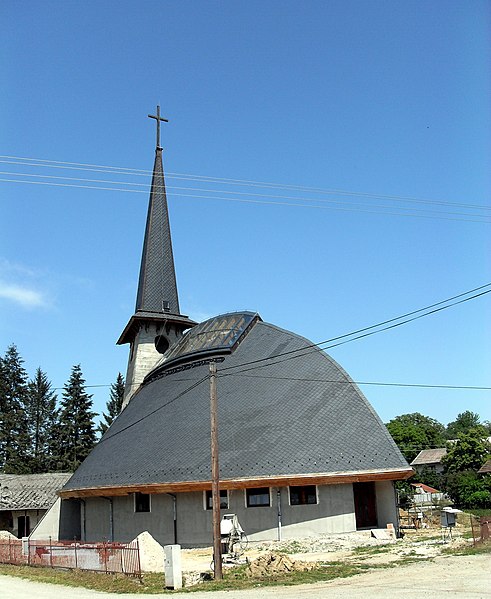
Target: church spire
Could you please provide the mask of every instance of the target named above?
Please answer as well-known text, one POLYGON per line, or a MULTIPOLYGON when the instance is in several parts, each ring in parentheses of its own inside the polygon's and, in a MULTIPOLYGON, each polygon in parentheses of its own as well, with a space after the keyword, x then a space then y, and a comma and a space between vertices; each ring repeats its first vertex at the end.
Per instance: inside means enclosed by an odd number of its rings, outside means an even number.
POLYGON ((157 105, 157 115, 147 115, 156 120, 157 130, 155 157, 141 263, 135 312, 126 326, 117 343, 121 344, 130 343, 131 347, 127 373, 124 403, 126 405, 145 377, 161 358, 163 353, 182 335, 183 331, 197 324, 180 313, 172 246, 160 140, 160 122, 169 122, 160 116, 160 107, 157 105))
POLYGON ((137 297, 136 306, 136 311, 157 312, 167 312, 176 315, 180 315, 169 219, 162 159, 162 148, 157 146, 156 151, 148 210, 137 297))

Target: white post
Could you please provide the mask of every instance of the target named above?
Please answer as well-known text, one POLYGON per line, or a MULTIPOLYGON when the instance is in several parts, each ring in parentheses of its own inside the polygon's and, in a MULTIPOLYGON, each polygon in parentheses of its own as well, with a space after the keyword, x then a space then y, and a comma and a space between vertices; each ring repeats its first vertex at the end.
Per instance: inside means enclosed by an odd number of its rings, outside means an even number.
POLYGON ((173 545, 168 545, 164 546, 165 560, 165 586, 169 589, 181 589, 182 587, 181 549, 181 546, 177 544, 173 545))

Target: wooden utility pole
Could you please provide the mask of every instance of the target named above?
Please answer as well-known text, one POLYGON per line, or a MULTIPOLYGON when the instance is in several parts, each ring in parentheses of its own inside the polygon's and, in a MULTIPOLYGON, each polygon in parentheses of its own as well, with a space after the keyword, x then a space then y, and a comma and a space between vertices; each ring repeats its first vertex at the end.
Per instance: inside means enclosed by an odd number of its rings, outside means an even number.
POLYGON ((218 431, 217 426, 217 387, 216 383, 217 373, 216 363, 211 361, 209 365, 210 381, 210 405, 211 427, 211 463, 212 485, 212 503, 213 511, 212 515, 213 523, 213 543, 214 575, 215 579, 219 580, 223 579, 222 568, 221 541, 220 528, 220 502, 219 479, 218 431))

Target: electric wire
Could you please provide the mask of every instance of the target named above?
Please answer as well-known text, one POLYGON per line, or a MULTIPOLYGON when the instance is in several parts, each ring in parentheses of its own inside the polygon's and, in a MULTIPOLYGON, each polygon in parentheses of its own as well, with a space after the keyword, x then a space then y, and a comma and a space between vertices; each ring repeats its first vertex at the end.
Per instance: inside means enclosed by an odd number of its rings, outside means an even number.
POLYGON ((466 386, 434 384, 404 383, 394 383, 375 381, 334 380, 330 379, 323 379, 300 377, 277 376, 254 374, 249 375, 244 373, 239 372, 237 373, 231 373, 230 376, 236 376, 250 378, 259 378, 271 380, 282 380, 317 383, 324 383, 346 385, 360 385, 383 386, 407 388, 422 388, 441 389, 464 390, 469 390, 490 391, 491 387, 483 386, 466 386))
POLYGON ((288 356, 295 354, 305 355, 306 351, 312 349, 316 351, 328 349, 347 342, 390 329, 434 313, 491 292, 491 290, 485 291, 466 299, 444 306, 443 305, 491 286, 491 282, 467 291, 424 307, 384 321, 335 337, 317 343, 313 343, 297 349, 291 350, 267 357, 224 368, 220 368, 219 372, 223 372, 245 366, 255 364, 280 357, 288 356), (399 324, 380 329, 379 328, 402 319, 406 319, 422 312, 426 313, 404 321, 399 324), (348 337, 352 337, 357 336, 344 342, 326 347, 320 347, 348 337), (367 334, 359 335, 363 333, 377 329, 377 330, 367 334), (443 306, 437 309, 433 309, 439 306, 443 306))
MULTIPOLYGON (((428 204, 446 205, 491 210, 490 206, 474 204, 469 204, 396 195, 381 194, 334 189, 321 188, 297 185, 246 180, 180 173, 168 172, 165 178, 176 178, 206 182, 213 182, 232 185, 281 189, 287 189, 312 193, 345 195, 384 199, 395 201, 414 202, 428 204)), ((153 170, 80 163, 61 161, 54 161, 42 159, 0 155, 0 162, 11 164, 17 164, 36 167, 59 168, 74 170, 92 170, 96 172, 104 172, 140 176, 146 176, 153 174, 153 170), (23 162, 13 162, 5 159, 12 159, 23 162), (31 164, 25 161, 37 161, 31 164)))
MULTIPOLYGON (((38 174, 27 173, 12 171, 0 171, 0 175, 18 176, 35 178, 52 179, 67 181, 75 181, 89 183, 103 183, 113 185, 120 185, 138 187, 144 187, 147 194, 152 189, 158 191, 181 190, 186 191, 205 192, 209 194, 223 193, 229 196, 234 195, 272 199, 287 200, 298 202, 314 201, 324 203, 366 207, 366 204, 351 201, 320 198, 315 199, 295 196, 272 194, 261 194, 242 191, 231 191, 215 189, 162 185, 164 186, 153 186, 149 183, 141 183, 109 180, 105 179, 95 179, 38 174)), ((425 210, 429 213, 438 214, 469 216, 485 218, 489 215, 479 215, 471 213, 459 212, 450 212, 438 210, 425 210)), ((399 206, 398 209, 406 211, 421 212, 422 208, 405 207, 399 206)), ((371 204, 371 208, 379 208, 384 210, 391 209, 391 206, 380 204, 371 204)), ((215 196, 184 196, 187 197, 198 197, 215 199, 215 196)), ((465 204, 453 204, 451 205, 466 206, 465 204)), ((170 195, 175 195, 172 191, 170 195)))
MULTIPOLYGON (((299 208, 306 208, 326 210, 332 210, 348 212, 359 212, 369 214, 376 214, 392 216, 399 216, 413 218, 421 218, 426 219, 490 224, 491 220, 478 220, 478 218, 488 218, 483 215, 473 215, 475 218, 464 218, 437 216, 433 216, 425 214, 409 214, 392 211, 385 211, 332 206, 321 206, 313 204, 297 204, 289 202, 278 202, 236 198, 231 198, 199 195, 193 194, 171 194, 175 197, 195 198, 252 204, 282 206, 289 206, 299 208)), ((0 181, 5 182, 71 188, 75 188, 132 193, 148 193, 142 190, 118 188, 112 188, 97 186, 82 185, 34 181, 27 181, 11 179, 4 179, 0 178, 0 181)))
MULTIPOLYGON (((99 443, 106 441, 116 436, 138 424, 179 399, 200 385, 205 381, 208 380, 208 374, 200 379, 183 391, 170 400, 165 403, 158 406, 158 407, 122 428, 116 431, 112 434, 107 435, 107 434, 102 437, 99 443)), ((108 430, 110 433, 110 428, 108 430)))
POLYGON ((491 293, 490 289, 474 296, 456 302, 447 306, 435 309, 429 312, 383 328, 356 336, 356 337, 320 348, 310 349, 301 354, 300 353, 295 356, 290 356, 280 360, 273 361, 267 364, 259 364, 241 371, 239 372, 244 372, 261 368, 273 366, 311 353, 314 351, 324 351, 363 338, 391 329, 398 327, 413 321, 430 315, 446 309, 458 304, 469 301, 485 294, 491 293))

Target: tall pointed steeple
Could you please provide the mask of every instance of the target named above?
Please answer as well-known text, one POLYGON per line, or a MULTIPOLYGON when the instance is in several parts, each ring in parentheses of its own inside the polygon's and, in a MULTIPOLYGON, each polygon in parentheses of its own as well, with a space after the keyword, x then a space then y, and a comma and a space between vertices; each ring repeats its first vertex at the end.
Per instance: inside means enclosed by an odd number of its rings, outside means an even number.
POLYGON ((160 116, 160 107, 157 106, 157 115, 147 115, 157 120, 157 142, 143 248, 135 311, 116 344, 130 343, 130 349, 123 406, 127 404, 142 382, 144 378, 157 363, 167 348, 177 340, 185 330, 197 324, 180 313, 167 203, 162 156, 162 148, 160 144, 160 122, 166 120, 160 116))
POLYGON ((135 311, 160 312, 169 312, 173 314, 179 314, 179 306, 174 263, 164 178, 161 147, 157 147, 154 166, 144 241, 136 306, 135 311))

